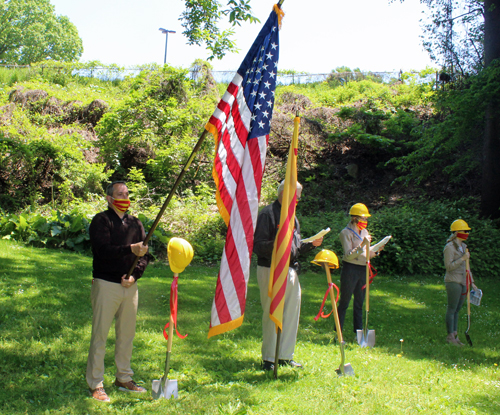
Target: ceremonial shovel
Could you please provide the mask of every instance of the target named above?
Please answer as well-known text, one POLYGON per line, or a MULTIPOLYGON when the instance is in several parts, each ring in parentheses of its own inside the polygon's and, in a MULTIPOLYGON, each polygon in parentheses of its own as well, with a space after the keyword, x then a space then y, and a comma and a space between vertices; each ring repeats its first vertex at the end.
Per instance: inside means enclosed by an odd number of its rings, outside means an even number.
POLYGON ((473 344, 469 334, 470 324, 470 317, 471 313, 470 302, 470 291, 472 283, 470 275, 470 269, 469 260, 467 257, 466 262, 466 274, 467 282, 466 280, 467 292, 467 316, 468 322, 467 329, 465 332, 466 339, 470 346, 473 346, 473 344))
POLYGON ((339 368, 335 370, 339 376, 354 376, 354 371, 350 363, 345 364, 345 354, 344 352, 345 342, 343 338, 342 332, 338 315, 337 307, 333 290, 332 281, 330 271, 329 264, 324 262, 323 266, 326 272, 327 278, 330 288, 330 296, 332 305, 332 309, 334 313, 335 324, 341 351, 341 362, 339 368))
POLYGON ((366 238, 364 242, 366 249, 366 290, 365 307, 366 311, 365 326, 363 330, 357 330, 357 340, 358 344, 362 347, 373 347, 375 344, 375 330, 368 330, 369 304, 369 285, 370 267, 370 243, 366 238))
MULTIPOLYGON (((177 380, 169 380, 168 375, 170 367, 170 359, 172 344, 174 327, 177 323, 177 294, 179 273, 183 272, 192 260, 194 254, 193 249, 189 242, 181 238, 170 238, 167 248, 169 264, 170 268, 174 274, 170 292, 170 313, 168 327, 168 334, 165 332, 166 326, 163 331, 163 335, 167 337, 167 350, 165 364, 165 372, 163 376, 160 380, 153 380, 152 385, 152 395, 153 399, 165 398, 170 399, 173 395, 174 399, 178 397, 178 387, 177 380)), ((176 332, 180 339, 186 338, 187 334, 183 336, 179 334, 176 326, 176 332)))
MULTIPOLYGON (((174 398, 178 398, 178 389, 177 380, 169 380, 168 375, 170 367, 170 359, 172 344, 174 324, 174 320, 171 312, 170 314, 168 332, 167 348, 165 364, 165 372, 163 376, 160 380, 153 380, 152 385, 152 395, 153 399, 165 398, 169 399, 173 396, 174 398)), ((174 274, 174 277, 178 276, 178 274, 174 274)))

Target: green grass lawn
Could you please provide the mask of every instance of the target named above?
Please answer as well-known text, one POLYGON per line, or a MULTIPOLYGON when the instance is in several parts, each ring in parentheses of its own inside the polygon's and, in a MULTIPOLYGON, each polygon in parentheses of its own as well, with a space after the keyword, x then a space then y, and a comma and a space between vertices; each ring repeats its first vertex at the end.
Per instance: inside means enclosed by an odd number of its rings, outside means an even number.
MULTIPOLYGON (((10 241, 0 241, 0 412, 4 414, 175 414, 322 414, 337 413, 370 414, 500 414, 500 325, 499 282, 475 277, 484 294, 481 307, 472 307, 471 337, 475 346, 459 348, 446 344, 444 319, 446 299, 442 278, 422 276, 401 278, 377 276, 371 287, 370 328, 376 330, 376 345, 373 349, 361 348, 353 341, 351 307, 346 320, 346 362, 351 363, 356 376, 339 378, 335 371, 340 362, 339 347, 334 343, 333 318, 314 322, 327 285, 326 277, 321 269, 301 274, 302 310, 295 359, 304 364, 304 370, 280 369, 278 381, 260 369, 261 313, 258 289, 254 269, 250 280, 244 325, 230 333, 207 340, 210 314, 218 268, 191 265, 179 277, 179 332, 189 334, 185 340, 174 337, 169 378, 178 380, 179 398, 175 400, 153 400, 150 393, 152 380, 161 378, 167 345, 161 331, 168 319, 168 304, 172 273, 164 263, 152 263, 139 282, 140 294, 137 331, 133 359, 134 379, 149 390, 141 396, 119 392, 112 385, 114 378, 114 329, 110 334, 107 347, 105 385, 112 403, 100 403, 90 398, 85 380, 86 361, 91 329, 90 287, 91 283, 91 258, 65 252, 27 247, 10 241)), ((465 343, 466 315, 463 309, 458 332, 465 343)), ((339 272, 333 271, 332 278, 338 284, 339 272)))

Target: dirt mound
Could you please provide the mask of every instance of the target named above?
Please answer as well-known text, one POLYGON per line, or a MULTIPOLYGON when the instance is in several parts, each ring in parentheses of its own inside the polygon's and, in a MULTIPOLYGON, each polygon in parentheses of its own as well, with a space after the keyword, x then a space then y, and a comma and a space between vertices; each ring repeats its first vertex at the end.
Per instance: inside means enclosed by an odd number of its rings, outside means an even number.
POLYGON ((95 127, 104 114, 108 111, 109 105, 105 101, 100 99, 96 99, 90 103, 87 107, 84 107, 81 113, 82 115, 82 121, 86 123, 90 124, 95 127))
POLYGON ((10 102, 27 108, 30 113, 39 114, 52 117, 47 123, 52 126, 67 125, 74 123, 84 124, 95 127, 104 114, 109 110, 109 104, 102 99, 96 99, 84 107, 82 102, 74 100, 68 101, 62 101, 55 97, 49 95, 46 91, 40 90, 26 90, 22 87, 12 90, 9 94, 9 100, 10 102))
POLYGON ((27 103, 37 102, 48 97, 48 92, 41 90, 27 90, 25 91, 23 87, 20 87, 15 89, 9 93, 9 101, 19 105, 20 103, 23 108, 27 103))

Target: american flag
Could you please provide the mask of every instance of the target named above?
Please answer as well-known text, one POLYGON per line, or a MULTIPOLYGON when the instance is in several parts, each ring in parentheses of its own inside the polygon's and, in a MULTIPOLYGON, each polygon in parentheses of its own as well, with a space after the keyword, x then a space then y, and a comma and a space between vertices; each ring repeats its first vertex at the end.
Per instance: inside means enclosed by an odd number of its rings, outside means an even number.
POLYGON ((206 126, 206 129, 214 135, 216 146, 213 175, 217 188, 216 198, 219 210, 228 228, 212 309, 210 326, 208 337, 223 333, 240 326, 243 321, 253 245, 253 236, 256 224, 263 172, 273 110, 279 51, 279 27, 283 12, 276 4, 267 21, 260 32, 206 126))

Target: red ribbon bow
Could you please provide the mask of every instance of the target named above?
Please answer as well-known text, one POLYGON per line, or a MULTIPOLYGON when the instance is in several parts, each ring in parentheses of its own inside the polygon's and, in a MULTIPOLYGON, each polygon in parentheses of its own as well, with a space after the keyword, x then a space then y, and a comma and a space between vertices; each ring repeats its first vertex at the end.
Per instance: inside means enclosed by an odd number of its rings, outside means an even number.
MULTIPOLYGON (((177 303, 178 281, 178 276, 174 276, 173 281, 171 285, 170 302, 170 311, 177 336, 181 339, 187 338, 187 334, 183 336, 178 332, 177 327, 177 303)), ((164 326, 163 334, 166 340, 168 340, 168 335, 166 330, 169 326, 170 322, 169 322, 164 326)))
MULTIPOLYGON (((371 265, 371 262, 368 262, 369 268, 369 284, 372 284, 374 278, 377 274, 378 273, 376 269, 371 265)), ((362 289, 364 289, 366 288, 366 284, 362 286, 362 289)))
POLYGON ((323 314, 323 310, 326 300, 331 288, 333 287, 337 290, 337 294, 336 301, 337 303, 339 296, 339 289, 333 282, 328 284, 328 287, 325 294, 319 311, 317 315, 314 319, 316 322, 320 317, 325 318, 327 318, 332 314, 333 310, 327 315, 323 314))
POLYGON ((469 270, 466 270, 466 285, 467 291, 465 292, 469 292, 471 287, 472 282, 472 278, 469 270))

